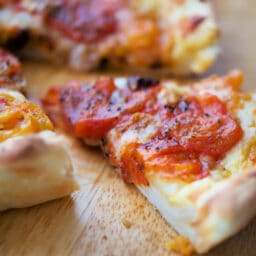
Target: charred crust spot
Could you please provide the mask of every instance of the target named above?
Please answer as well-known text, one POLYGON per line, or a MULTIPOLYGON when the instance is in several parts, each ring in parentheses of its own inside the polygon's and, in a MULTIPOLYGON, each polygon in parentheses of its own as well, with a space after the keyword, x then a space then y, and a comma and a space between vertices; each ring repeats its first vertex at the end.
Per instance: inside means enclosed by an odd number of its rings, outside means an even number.
POLYGON ((99 68, 102 69, 106 69, 108 66, 109 62, 108 58, 101 58, 100 62, 99 63, 99 68))
POLYGON ((158 85, 161 82, 157 79, 153 78, 134 77, 130 77, 128 80, 128 85, 132 90, 136 90, 145 89, 154 86, 158 85))
POLYGON ((107 139, 105 138, 101 138, 102 147, 103 145, 104 147, 107 143, 107 139))
POLYGON ((28 43, 30 38, 30 34, 28 30, 21 29, 16 35, 8 40, 7 41, 4 46, 10 50, 11 51, 17 51, 23 49, 28 43))
POLYGON ((189 19, 190 25, 192 30, 195 30, 199 25, 205 21, 206 17, 202 16, 194 16, 189 19))
POLYGON ((167 111, 174 112, 176 108, 176 106, 174 105, 164 105, 164 109, 169 110, 167 111))

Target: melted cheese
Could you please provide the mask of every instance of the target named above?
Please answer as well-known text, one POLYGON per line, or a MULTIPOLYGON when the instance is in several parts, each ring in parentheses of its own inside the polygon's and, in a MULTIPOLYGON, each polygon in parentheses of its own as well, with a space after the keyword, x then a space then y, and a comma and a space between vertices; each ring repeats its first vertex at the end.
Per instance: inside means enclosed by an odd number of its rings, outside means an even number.
MULTIPOLYGON (((249 155, 252 148, 256 143, 255 137, 256 131, 256 94, 252 94, 251 98, 240 97, 237 103, 238 108, 232 110, 233 116, 237 118, 244 132, 243 139, 231 150, 227 154, 223 160, 221 160, 217 167, 211 171, 211 176, 205 179, 190 184, 186 184, 179 181, 171 181, 173 182, 164 181, 153 175, 147 178, 167 197, 171 199, 172 194, 177 198, 177 192, 182 191, 186 187, 198 187, 202 183, 207 182, 208 184, 217 182, 243 171, 249 169, 254 166, 255 162, 251 161, 249 155)), ((171 82, 166 84, 159 96, 163 102, 174 102, 178 99, 180 95, 188 95, 191 90, 191 87, 177 87, 176 83, 171 82)), ((231 87, 223 86, 222 89, 213 86, 208 88, 200 88, 198 93, 203 94, 208 92, 217 96, 223 101, 232 100, 233 95, 240 93, 233 92, 231 87)))
POLYGON ((0 97, 3 102, 1 102, 0 117, 0 142, 18 136, 22 136, 28 134, 39 132, 45 130, 53 130, 53 126, 51 122, 48 118, 43 112, 40 107, 33 103, 28 102, 24 96, 21 93, 9 90, 4 89, 0 89, 0 97))
MULTIPOLYGON (((230 110, 232 114, 239 122, 244 132, 242 140, 231 150, 227 154, 211 172, 210 176, 188 184, 178 180, 167 181, 153 174, 147 175, 150 185, 149 187, 136 185, 139 189, 148 199, 175 228, 180 233, 188 237, 193 241, 193 238, 199 236, 193 227, 196 223, 200 223, 203 217, 195 215, 194 209, 200 209, 211 193, 214 193, 218 188, 222 186, 222 181, 249 170, 255 165, 255 160, 252 162, 252 155, 255 156, 256 141, 255 137, 256 131, 256 94, 251 94, 250 97, 244 97, 245 94, 233 91, 231 87, 222 83, 222 88, 218 83, 212 86, 198 88, 200 93, 209 92, 216 95, 225 102, 230 102, 236 98, 236 108, 231 104, 227 104, 233 107, 230 110)), ((226 219, 215 214, 211 214, 208 219, 209 230, 213 230, 214 226, 214 231, 208 232, 213 245, 231 233, 233 225, 229 218, 226 219)), ((181 94, 186 95, 191 91, 191 87, 178 87, 172 82, 166 84, 164 89, 160 94, 162 101, 168 101, 173 100, 175 103, 175 98, 172 94, 178 95, 181 94)), ((210 247, 204 248, 201 246, 200 251, 205 251, 210 247)))
MULTIPOLYGON (((239 220, 233 219, 231 210, 231 217, 222 213, 219 215, 218 211, 208 211, 205 207, 207 201, 216 195, 216 191, 221 191, 228 194, 229 191, 225 190, 226 182, 250 170, 255 166, 256 158, 256 94, 242 93, 238 91, 242 78, 241 73, 235 72, 223 78, 214 77, 200 82, 192 87, 190 85, 179 86, 176 81, 165 82, 158 96, 158 100, 163 104, 170 103, 176 103, 181 98, 195 93, 201 95, 208 93, 215 95, 221 100, 227 104, 228 112, 239 122, 244 134, 242 138, 217 164, 215 168, 210 170, 210 175, 205 178, 189 183, 176 179, 163 179, 155 172, 146 171, 146 177, 149 182, 149 186, 135 184, 141 192, 160 212, 163 217, 182 235, 190 239, 198 251, 204 252, 213 246, 237 231, 241 227, 239 220)), ((160 124, 157 122, 140 129, 128 130, 121 132, 114 127, 110 132, 107 139, 114 147, 113 151, 118 162, 127 144, 135 142, 144 143, 154 136, 156 131, 160 124)), ((127 85, 123 79, 117 79, 118 87, 123 88, 127 85)), ((231 202, 233 205, 237 202, 231 202)))

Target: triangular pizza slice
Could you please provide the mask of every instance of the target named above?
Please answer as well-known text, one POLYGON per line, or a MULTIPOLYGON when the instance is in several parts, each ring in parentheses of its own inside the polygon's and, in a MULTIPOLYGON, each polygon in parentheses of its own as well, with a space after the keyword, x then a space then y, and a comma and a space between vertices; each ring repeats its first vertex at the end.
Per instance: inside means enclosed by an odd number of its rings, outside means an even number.
MULTIPOLYGON (((109 77, 102 77, 93 84, 72 82, 63 87, 54 87, 49 90, 43 100, 45 108, 55 122, 59 123, 75 137, 83 140, 89 145, 99 145, 102 149, 110 164, 114 166, 126 183, 133 183, 158 210, 167 221, 201 253, 207 251, 214 246, 237 232, 246 225, 256 212, 255 202, 256 194, 256 142, 255 138, 256 128, 256 93, 241 92, 240 88, 243 79, 241 71, 234 71, 223 77, 213 76, 200 82, 181 85, 175 80, 160 82, 154 79, 135 77, 129 79, 123 78, 113 79, 109 77)), ((172 245, 177 251, 177 246, 172 245)))

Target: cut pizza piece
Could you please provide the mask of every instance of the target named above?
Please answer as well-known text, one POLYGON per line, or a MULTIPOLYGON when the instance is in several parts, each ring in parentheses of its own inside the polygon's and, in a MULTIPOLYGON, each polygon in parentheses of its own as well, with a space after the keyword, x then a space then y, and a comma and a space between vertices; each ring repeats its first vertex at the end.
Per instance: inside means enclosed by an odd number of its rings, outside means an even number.
POLYGON ((19 60, 8 53, 0 50, 0 65, 1 69, 0 80, 0 178, 0 210, 12 208, 18 208, 30 206, 69 195, 78 188, 78 186, 72 174, 73 170, 70 158, 64 146, 65 140, 63 137, 53 132, 53 126, 50 120, 39 106, 29 101, 19 92, 12 89, 23 89, 25 84, 19 82, 22 80, 19 60))
MULTIPOLYGON (((49 90, 43 100, 43 104, 52 117, 69 131, 76 138, 83 139, 86 143, 101 146, 108 160, 117 169, 126 183, 134 183, 141 192, 159 211, 174 228, 193 245, 197 252, 203 253, 243 228, 256 213, 256 208, 254 203, 256 196, 256 164, 255 160, 256 144, 255 136, 256 130, 256 94, 241 92, 240 87, 243 79, 241 72, 235 71, 223 77, 214 76, 189 86, 179 86, 178 81, 159 82, 155 80, 140 78, 125 79, 119 78, 114 80, 107 77, 100 78, 94 85, 72 82, 63 87, 56 87, 49 90)), ((177 249, 177 245, 171 247, 177 249)))
POLYGON ((179 1, 175 0, 163 0, 159 1, 145 0, 113 0, 109 1, 101 0, 85 0, 81 1, 75 0, 46 0, 42 1, 18 0, 16 1, 5 1, 0 6, 0 44, 13 50, 17 50, 27 56, 43 58, 54 62, 65 63, 77 69, 84 70, 95 69, 106 65, 110 67, 135 70, 149 68, 164 70, 169 73, 180 74, 202 73, 210 67, 216 58, 218 51, 217 41, 218 35, 218 30, 213 17, 210 1, 190 0, 179 1))
POLYGON ((78 186, 72 174, 73 169, 70 158, 64 146, 65 140, 63 137, 54 133, 52 124, 48 118, 36 104, 28 102, 21 93, 4 89, 0 89, 0 178, 0 210, 4 210, 10 208, 18 208, 30 206, 69 195, 71 193, 78 188, 78 186))

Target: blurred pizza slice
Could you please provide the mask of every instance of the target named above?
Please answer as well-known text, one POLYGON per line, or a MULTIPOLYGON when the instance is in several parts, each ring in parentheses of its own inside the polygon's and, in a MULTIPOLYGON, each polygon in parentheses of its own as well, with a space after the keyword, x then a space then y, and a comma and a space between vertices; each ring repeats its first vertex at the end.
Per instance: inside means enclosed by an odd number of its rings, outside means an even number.
POLYGON ((163 0, 159 1, 143 0, 112 0, 108 1, 102 0, 85 0, 81 1, 75 0, 46 0, 42 1, 38 0, 11 0, 3 1, 0 7, 0 44, 30 57, 37 57, 73 67, 80 70, 90 70, 105 66, 120 69, 142 70, 150 68, 176 74, 202 73, 210 67, 216 58, 218 51, 217 41, 218 37, 218 29, 213 17, 210 1, 188 0, 179 1, 175 0, 163 0))
POLYGON ((78 186, 72 174, 73 170, 71 161, 66 149, 63 145, 65 141, 63 137, 55 133, 51 122, 41 108, 37 105, 28 101, 17 89, 24 89, 25 83, 21 75, 21 65, 18 60, 7 52, 0 50, 0 210, 12 208, 18 208, 30 206, 69 195, 71 193, 78 188, 78 186))

